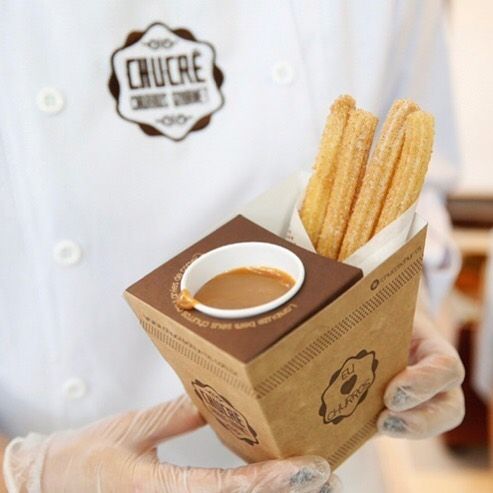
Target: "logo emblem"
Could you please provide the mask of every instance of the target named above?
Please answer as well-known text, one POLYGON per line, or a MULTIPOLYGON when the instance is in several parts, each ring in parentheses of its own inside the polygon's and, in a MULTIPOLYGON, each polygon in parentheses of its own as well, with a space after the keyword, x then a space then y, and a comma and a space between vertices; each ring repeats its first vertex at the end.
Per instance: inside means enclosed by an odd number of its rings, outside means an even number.
POLYGON ((246 442, 250 445, 254 445, 258 444, 257 434, 254 429, 250 426, 246 418, 225 398, 210 386, 195 380, 192 384, 197 395, 222 426, 232 433, 235 437, 246 442))
POLYGON ((378 361, 375 357, 375 351, 370 351, 362 350, 354 357, 348 358, 340 368, 333 374, 327 387, 324 391, 321 398, 322 402, 318 413, 322 417, 325 424, 332 423, 336 425, 353 414, 358 406, 362 403, 367 396, 369 390, 375 379, 375 373, 378 366, 378 361))
POLYGON ((222 73, 215 63, 215 50, 210 43, 197 40, 191 32, 185 29, 172 30, 162 23, 154 23, 143 32, 133 32, 129 34, 124 45, 113 53, 111 60, 112 64, 112 72, 109 84, 109 89, 116 101, 117 112, 124 119, 137 124, 147 134, 153 136, 164 136, 176 141, 184 139, 190 132, 202 129, 210 123, 212 114, 222 107, 224 99, 220 89, 224 78, 222 73))

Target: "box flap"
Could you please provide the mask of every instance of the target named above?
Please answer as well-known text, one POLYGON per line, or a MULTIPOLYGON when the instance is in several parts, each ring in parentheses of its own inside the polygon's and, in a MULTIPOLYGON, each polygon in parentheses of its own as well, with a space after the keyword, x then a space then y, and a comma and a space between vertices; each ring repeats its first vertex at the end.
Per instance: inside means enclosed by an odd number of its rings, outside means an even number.
POLYGON ((130 287, 127 291, 142 301, 175 320, 186 329, 191 330, 241 361, 247 362, 273 344, 323 307, 338 297, 363 276, 361 270, 330 259, 325 258, 294 245, 241 216, 238 216, 158 268, 130 287), (299 256, 305 267, 305 281, 300 291, 287 303, 276 309, 255 317, 236 320, 228 320, 212 318, 195 310, 188 311, 177 308, 174 302, 179 293, 179 287, 182 274, 191 261, 202 254, 220 246, 243 241, 263 241, 277 244, 289 249, 299 256))

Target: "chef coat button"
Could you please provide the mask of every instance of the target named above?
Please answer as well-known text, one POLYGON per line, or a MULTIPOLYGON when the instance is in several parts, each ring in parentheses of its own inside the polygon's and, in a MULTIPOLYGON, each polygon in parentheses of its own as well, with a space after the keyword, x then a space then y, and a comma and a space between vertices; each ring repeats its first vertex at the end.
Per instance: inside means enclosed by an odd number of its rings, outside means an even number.
POLYGON ((46 87, 41 89, 37 95, 36 102, 38 107, 42 112, 50 114, 57 114, 63 109, 64 105, 64 98, 61 92, 54 88, 46 87))
POLYGON ((55 244, 53 252, 53 257, 56 262, 61 265, 68 266, 77 264, 80 260, 82 255, 82 251, 79 245, 74 242, 70 240, 62 240, 55 244))
POLYGON ((63 385, 63 392, 67 398, 72 400, 79 399, 85 396, 87 392, 87 385, 82 379, 73 377, 67 380, 63 385))
POLYGON ((273 65, 272 70, 272 78, 274 82, 280 85, 288 85, 293 81, 294 77, 294 70, 292 65, 286 62, 278 62, 273 65))

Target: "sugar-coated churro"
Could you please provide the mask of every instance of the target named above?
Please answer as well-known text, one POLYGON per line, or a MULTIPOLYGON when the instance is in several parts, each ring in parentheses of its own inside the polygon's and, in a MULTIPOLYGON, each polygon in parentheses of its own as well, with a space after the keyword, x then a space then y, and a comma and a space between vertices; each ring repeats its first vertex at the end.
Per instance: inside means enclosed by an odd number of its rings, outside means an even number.
POLYGON ((338 259, 343 260, 367 242, 371 237, 381 212, 384 201, 397 163, 400 155, 404 139, 404 126, 406 117, 412 112, 420 108, 413 102, 406 100, 397 100, 393 104, 385 120, 380 137, 367 165, 363 179, 344 237, 338 259))
POLYGON ((351 110, 347 124, 345 129, 337 158, 336 173, 320 235, 316 247, 319 254, 332 258, 337 259, 350 214, 356 192, 359 187, 377 123, 377 118, 366 110, 351 110))
POLYGON ((355 107, 355 100, 350 96, 345 95, 339 97, 333 104, 322 135, 320 146, 314 167, 314 171, 308 184, 300 214, 303 223, 312 243, 316 244, 321 230, 329 198, 334 181, 336 165, 336 159, 342 139, 343 133, 346 126, 350 110, 355 107))
POLYGON ((404 142, 399 160, 380 214, 375 232, 379 231, 407 210, 417 199, 421 191, 431 155, 434 136, 434 117, 422 111, 415 111, 406 117, 404 142))

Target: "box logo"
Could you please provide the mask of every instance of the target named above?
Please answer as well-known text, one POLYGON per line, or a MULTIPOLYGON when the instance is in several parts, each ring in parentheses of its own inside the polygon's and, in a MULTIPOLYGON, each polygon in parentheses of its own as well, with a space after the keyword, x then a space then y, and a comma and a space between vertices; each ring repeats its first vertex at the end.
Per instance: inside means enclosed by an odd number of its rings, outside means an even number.
POLYGON ((214 416, 218 420, 221 425, 229 431, 237 438, 244 441, 252 446, 258 444, 257 434, 247 421, 246 417, 235 408, 229 401, 210 386, 195 379, 192 383, 195 392, 207 408, 214 416))
POLYGON ((151 136, 164 136, 176 141, 184 139, 190 132, 202 129, 210 123, 212 114, 223 106, 224 98, 220 89, 224 79, 223 73, 215 63, 216 55, 212 45, 204 41, 198 41, 190 31, 182 28, 173 30, 162 23, 154 23, 143 32, 133 32, 129 34, 124 45, 114 52, 111 59, 112 72, 109 84, 110 91, 117 103, 117 112, 125 120, 138 124, 142 131, 151 136))
POLYGON ((378 364, 374 351, 361 350, 356 356, 348 358, 344 363, 332 376, 328 385, 321 396, 322 403, 319 410, 319 414, 323 419, 324 424, 330 423, 337 424, 346 418, 350 417, 367 396, 368 392, 374 381, 378 364))

